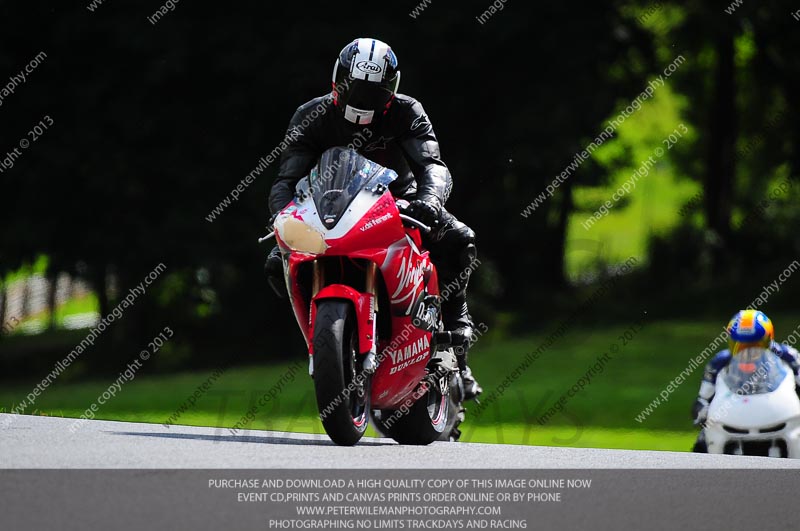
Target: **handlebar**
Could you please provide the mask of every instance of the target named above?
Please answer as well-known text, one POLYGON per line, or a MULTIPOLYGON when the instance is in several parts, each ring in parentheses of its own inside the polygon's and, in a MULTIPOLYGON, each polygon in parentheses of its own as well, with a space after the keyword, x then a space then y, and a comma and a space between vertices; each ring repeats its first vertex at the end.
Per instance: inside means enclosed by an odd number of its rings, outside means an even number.
POLYGON ((401 213, 400 216, 401 219, 415 226, 421 230, 425 233, 429 233, 433 230, 431 227, 412 217, 401 213))
POLYGON ((265 236, 258 239, 258 243, 260 244, 265 242, 275 236, 275 231, 273 231, 271 232, 265 236))
POLYGON ((430 233, 432 230, 432 228, 419 220, 408 215, 404 213, 407 209, 410 203, 404 199, 397 199, 396 204, 400 213, 400 218, 404 221, 418 228, 425 233, 430 233))

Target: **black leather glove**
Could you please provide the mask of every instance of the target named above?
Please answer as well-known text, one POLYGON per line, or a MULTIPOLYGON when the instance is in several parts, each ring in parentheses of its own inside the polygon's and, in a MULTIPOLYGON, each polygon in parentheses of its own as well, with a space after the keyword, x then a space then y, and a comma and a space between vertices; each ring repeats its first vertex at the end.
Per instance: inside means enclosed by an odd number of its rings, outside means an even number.
POLYGON ((692 410, 692 415, 694 418, 694 425, 700 425, 702 424, 708 419, 709 401, 703 398, 698 397, 693 405, 692 410))
POLYGON ((264 266, 264 270, 267 277, 268 283, 279 298, 288 298, 288 293, 283 276, 283 263, 279 247, 275 245, 270 252, 264 266))
POLYGON ((278 245, 275 245, 270 252, 265 263, 264 270, 268 277, 272 277, 283 278, 283 263, 280 250, 278 245))
POLYGON ((435 198, 422 198, 411 201, 405 213, 429 226, 434 227, 438 222, 441 212, 442 206, 440 201, 435 198))

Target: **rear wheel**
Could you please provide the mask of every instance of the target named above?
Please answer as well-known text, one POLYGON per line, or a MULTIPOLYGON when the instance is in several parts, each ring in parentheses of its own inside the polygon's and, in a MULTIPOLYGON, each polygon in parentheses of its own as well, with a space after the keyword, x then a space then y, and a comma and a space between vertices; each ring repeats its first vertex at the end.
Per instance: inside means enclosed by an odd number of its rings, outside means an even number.
POLYGON ((463 409, 458 401, 457 381, 455 374, 450 374, 446 376, 448 381, 445 393, 441 392, 439 383, 429 384, 427 389, 406 411, 400 410, 384 410, 373 417, 377 430, 401 444, 416 445, 426 445, 438 440, 452 440, 458 437, 457 425, 463 418, 463 409))
POLYGON ((367 423, 369 379, 363 374, 358 354, 358 340, 356 320, 352 305, 348 301, 334 300, 322 300, 317 305, 316 319, 314 324, 313 353, 314 382, 318 409, 323 426, 326 432, 335 443, 341 445, 355 445, 366 431, 367 423))
POLYGON ((441 441, 458 442, 460 440, 461 432, 459 426, 465 419, 466 410, 463 405, 463 385, 460 376, 457 372, 450 375, 450 388, 449 392, 450 396, 450 413, 447 426, 439 439, 441 441))

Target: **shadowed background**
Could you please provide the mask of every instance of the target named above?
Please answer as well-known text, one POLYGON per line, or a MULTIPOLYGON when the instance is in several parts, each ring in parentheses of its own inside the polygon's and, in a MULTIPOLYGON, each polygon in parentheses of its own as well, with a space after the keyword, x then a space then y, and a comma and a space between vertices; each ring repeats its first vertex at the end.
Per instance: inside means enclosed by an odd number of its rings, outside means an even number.
MULTIPOLYGON (((488 18, 489 1, 372 4, 299 2, 270 5, 179 2, 154 24, 148 20, 163 3, 108 0, 87 10, 88 2, 0 3, 0 89, 42 51, 47 56, 0 105, 0 156, 14 149, 46 115, 54 122, 0 176, 0 322, 0 375, 9 387, 0 394, 0 406, 10 409, 87 335, 87 326, 64 326, 71 314, 103 317, 160 262, 167 269, 29 411, 77 416, 166 324, 176 334, 100 416, 163 422, 216 366, 232 367, 180 422, 233 425, 260 388, 267 391, 292 360, 303 359, 303 343, 287 304, 270 293, 261 271, 267 249, 254 243, 266 231, 268 190, 278 168, 274 163, 211 223, 205 218, 280 142, 295 107, 329 90, 331 67, 340 48, 357 36, 372 36, 389 42, 400 58, 401 91, 423 101, 456 184, 447 208, 476 230, 481 263, 470 288, 474 318, 489 329, 474 348, 475 370, 488 392, 565 321, 565 331, 525 373, 475 421, 475 438, 500 438, 499 429, 511 430, 502 442, 659 447, 665 436, 644 431, 632 418, 712 339, 733 312, 748 304, 798 256, 798 174, 800 170, 800 25, 797 2, 745 3, 733 9, 727 2, 562 2, 540 5, 510 0, 488 18), (556 400, 635 321, 645 316, 644 326, 615 362, 545 427, 533 423, 533 411, 556 400), (680 55, 686 60, 576 171, 528 215, 521 214, 594 138, 680 55), (582 225, 672 133, 687 130, 631 191, 589 230, 582 225), (30 298, 38 281, 45 307, 10 301, 30 298), (59 278, 69 278, 79 286, 56 298, 59 278), (620 265, 633 256, 637 267, 619 276, 620 265), (613 287, 592 298, 600 286, 614 278, 613 287)), ((316 429, 311 381, 299 376, 276 410, 261 410, 258 421, 287 429, 316 429)), ((688 412, 700 373, 645 423, 650 430, 691 431, 688 412)), ((794 303, 798 281, 787 280, 762 308, 776 321, 779 339, 799 325, 794 303)), ((670 447, 685 448, 685 433, 670 447)))

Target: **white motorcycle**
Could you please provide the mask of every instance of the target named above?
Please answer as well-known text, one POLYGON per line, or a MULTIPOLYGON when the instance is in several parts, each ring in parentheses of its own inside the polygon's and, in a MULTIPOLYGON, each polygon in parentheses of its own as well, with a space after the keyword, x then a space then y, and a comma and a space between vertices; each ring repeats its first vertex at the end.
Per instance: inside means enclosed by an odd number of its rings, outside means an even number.
POLYGON ((795 391, 795 377, 789 366, 769 349, 751 347, 734 356, 729 365, 720 372, 717 378, 715 395, 709 406, 708 417, 703 429, 708 453, 793 458, 800 458, 800 401, 795 391))

